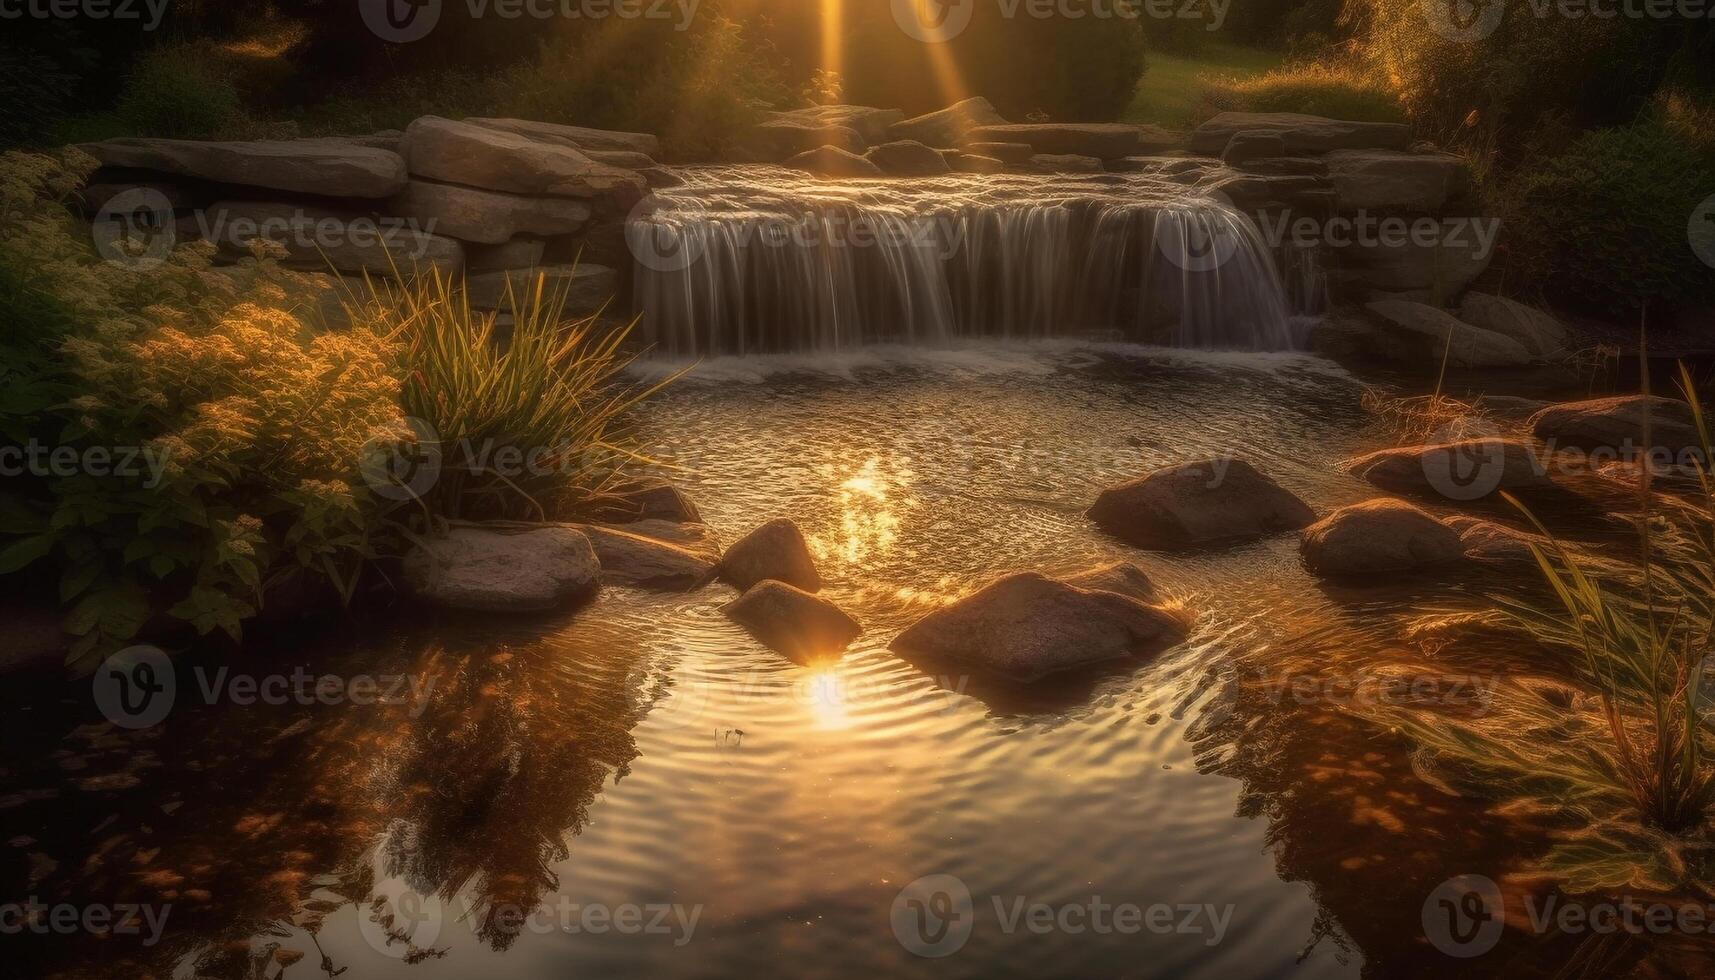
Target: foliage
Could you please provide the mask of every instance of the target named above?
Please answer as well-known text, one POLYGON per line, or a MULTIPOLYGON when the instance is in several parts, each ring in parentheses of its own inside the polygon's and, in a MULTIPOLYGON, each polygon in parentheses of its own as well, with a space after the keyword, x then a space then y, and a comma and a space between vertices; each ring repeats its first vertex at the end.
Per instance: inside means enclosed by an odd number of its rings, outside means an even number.
POLYGON ((1715 191, 1714 157, 1701 152, 1653 117, 1628 126, 1591 132, 1576 138, 1568 149, 1517 173, 1502 193, 1503 220, 1514 264, 1529 280, 1542 283, 1546 292, 1613 314, 1634 314, 1651 301, 1673 307, 1715 300, 1715 287, 1708 270, 1689 246, 1686 224, 1700 202, 1715 191))
POLYGON ((9 479, 0 502, 0 574, 55 571, 74 655, 110 652, 159 616, 236 637, 274 578, 304 569, 349 591, 369 547, 372 503, 355 478, 362 447, 377 431, 393 433, 401 426, 389 339, 364 329, 314 336, 284 308, 297 279, 262 258, 232 272, 212 270, 207 247, 181 246, 161 265, 97 261, 63 202, 92 167, 93 160, 7 153, 0 161, 0 266, 4 288, 26 299, 14 316, 43 316, 42 323, 10 323, 5 335, 7 364, 17 354, 34 386, 8 395, 0 425, 9 437, 39 444, 72 461, 9 479))
POLYGON ((1291 112, 1362 121, 1401 122, 1406 120, 1406 111, 1394 90, 1353 62, 1318 60, 1290 64, 1260 75, 1214 80, 1205 96, 1204 117, 1223 111, 1291 112))
POLYGON ((163 138, 204 139, 233 136, 244 124, 244 110, 240 93, 204 45, 168 45, 155 48, 143 55, 133 67, 113 111, 129 134, 163 138))
POLYGON ((417 498, 431 518, 542 519, 578 511, 582 504, 608 491, 626 464, 641 457, 623 419, 636 404, 668 382, 646 387, 627 385, 619 377, 632 359, 620 349, 630 328, 607 328, 595 317, 569 322, 565 316, 566 286, 551 286, 544 275, 523 292, 507 291, 512 328, 504 343, 496 335, 496 313, 472 310, 459 282, 434 272, 394 288, 372 282, 345 301, 350 319, 371 334, 397 336, 401 344, 399 371, 407 379, 400 397, 407 417, 422 423, 410 440, 433 439, 435 446, 398 447, 401 454, 431 452, 438 461, 438 479, 417 498))

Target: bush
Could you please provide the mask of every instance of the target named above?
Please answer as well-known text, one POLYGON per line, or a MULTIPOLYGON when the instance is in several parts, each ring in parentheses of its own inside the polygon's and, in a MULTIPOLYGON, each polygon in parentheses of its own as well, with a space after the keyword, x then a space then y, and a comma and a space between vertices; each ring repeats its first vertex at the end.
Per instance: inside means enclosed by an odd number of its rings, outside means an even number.
POLYGON ((219 61, 200 45, 170 45, 150 50, 135 64, 113 110, 119 128, 128 133, 163 138, 203 139, 239 137, 246 118, 239 90, 218 66, 219 61))
POLYGON ((97 261, 84 228, 62 204, 95 163, 75 153, 65 160, 9 152, 0 162, 0 288, 13 294, 0 359, 19 372, 27 388, 8 386, 0 432, 90 461, 87 466, 41 470, 9 483, 0 501, 0 574, 53 572, 75 655, 109 653, 159 617, 236 637, 273 580, 304 572, 349 591, 370 549, 377 509, 357 478, 361 450, 374 434, 401 428, 390 339, 362 330, 315 336, 283 308, 301 281, 264 260, 232 273, 211 271, 207 246, 181 246, 161 266, 97 261))
POLYGON ((1550 295, 1573 299, 1606 313, 1630 318, 1648 304, 1670 308, 1715 300, 1715 278, 1691 249, 1686 228, 1697 205, 1715 191, 1715 159, 1678 136, 1654 116, 1632 125, 1589 132, 1576 139, 1567 151, 1519 170, 1502 192, 1504 226, 1515 269, 1550 295))
POLYGON ((1204 118, 1220 111, 1291 112, 1362 121, 1401 122, 1406 120, 1406 110, 1392 89, 1356 66, 1334 62, 1318 61, 1291 65, 1253 77, 1216 81, 1205 95, 1207 107, 1203 114, 1204 118))

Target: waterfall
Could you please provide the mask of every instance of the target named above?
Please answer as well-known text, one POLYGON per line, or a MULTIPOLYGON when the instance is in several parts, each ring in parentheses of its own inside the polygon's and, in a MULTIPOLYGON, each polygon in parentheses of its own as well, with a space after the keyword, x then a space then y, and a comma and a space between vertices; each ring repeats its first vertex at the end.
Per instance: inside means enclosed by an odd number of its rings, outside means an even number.
POLYGON ((684 170, 684 185, 657 191, 627 222, 639 336, 663 354, 685 356, 830 350, 878 342, 934 344, 975 337, 1018 338, 1097 336, 1170 346, 1215 349, 1277 350, 1295 347, 1285 290, 1257 225, 1214 195, 1153 173, 1078 175, 954 175, 924 178, 831 180, 773 167, 714 167, 684 170))

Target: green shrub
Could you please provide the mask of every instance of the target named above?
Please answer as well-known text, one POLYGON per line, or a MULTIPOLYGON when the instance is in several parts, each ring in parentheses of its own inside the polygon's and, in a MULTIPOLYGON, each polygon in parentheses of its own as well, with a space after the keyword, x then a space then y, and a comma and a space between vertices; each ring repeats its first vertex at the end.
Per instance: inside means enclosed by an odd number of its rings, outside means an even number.
POLYGON ((134 66, 113 110, 119 126, 129 134, 166 138, 205 139, 241 136, 246 116, 239 92, 211 52, 198 45, 168 45, 148 51, 134 66))
POLYGON ((1207 109, 1202 113, 1205 117, 1219 111, 1294 112, 1349 120, 1399 122, 1406 121, 1405 109, 1394 90, 1357 66, 1325 61, 1316 61, 1290 65, 1253 77, 1222 80, 1212 83, 1206 95, 1207 109))
POLYGON ((362 450, 373 436, 402 428, 390 339, 362 330, 314 335, 284 308, 305 282, 265 261, 214 273, 207 245, 181 246, 161 266, 97 260, 84 225, 62 203, 95 165, 92 159, 6 153, 0 160, 0 288, 24 301, 9 311, 1 356, 28 386, 13 388, 0 405, 0 431, 73 456, 74 465, 38 466, 7 483, 0 497, 0 573, 54 576, 75 655, 111 653, 160 616, 236 637, 273 580, 305 571, 348 592, 370 551, 377 510, 357 476, 362 450))
POLYGON ((1502 192, 1504 226, 1515 272, 1547 292, 1600 312, 1630 318, 1647 304, 1670 308, 1715 300, 1715 277, 1691 249, 1687 227, 1697 205, 1715 191, 1715 170, 1711 159, 1653 117, 1628 126, 1589 132, 1577 138, 1567 151, 1521 168, 1502 192))

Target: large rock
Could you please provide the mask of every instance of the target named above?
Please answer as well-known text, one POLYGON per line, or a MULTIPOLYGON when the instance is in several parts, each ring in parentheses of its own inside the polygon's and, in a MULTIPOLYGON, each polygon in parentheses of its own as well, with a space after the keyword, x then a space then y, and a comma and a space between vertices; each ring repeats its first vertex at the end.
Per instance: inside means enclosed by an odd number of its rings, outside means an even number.
POLYGON ((1005 173, 1012 169, 1009 164, 997 158, 985 156, 970 152, 948 151, 947 159, 953 170, 960 173, 989 174, 1005 173))
POLYGON ((1230 457, 1218 457, 1161 468, 1139 479, 1103 490, 1087 515, 1108 532, 1141 547, 1157 549, 1191 548, 1219 541, 1242 540, 1304 527, 1316 518, 1305 503, 1243 461, 1230 457))
POLYGON ((1501 296, 1477 292, 1470 292, 1464 295, 1459 315, 1466 322, 1513 338, 1534 354, 1547 355, 1565 351, 1570 338, 1569 330, 1557 318, 1543 310, 1501 296))
POLYGON ((745 591, 765 579, 775 579, 810 592, 819 591, 822 583, 806 541, 798 528, 791 520, 782 518, 767 522, 744 536, 727 550, 720 563, 718 571, 721 579, 745 591))
POLYGON ((602 519, 630 521, 659 519, 679 523, 701 522, 700 513, 691 498, 671 483, 663 480, 635 480, 623 483, 604 493, 598 505, 597 515, 602 519))
POLYGON ((527 120, 504 118, 472 118, 464 121, 470 124, 522 136, 529 139, 577 148, 584 151, 610 151, 638 153, 653 158, 660 156, 660 141, 655 135, 604 130, 527 120))
POLYGON ((715 564, 708 555, 658 538, 618 528, 595 525, 582 525, 578 528, 589 539, 600 562, 603 583, 635 586, 664 591, 688 591, 699 587, 714 577, 715 564))
POLYGON ((1013 165, 1024 165, 1036 152, 1029 144, 1019 143, 975 141, 964 144, 961 149, 967 154, 994 158, 1013 165))
POLYGON ((894 640, 890 647, 902 653, 927 655, 978 670, 990 671, 1018 680, 1029 681, 1056 672, 1137 654, 1151 647, 1165 647, 1181 641, 1188 630, 1183 616, 1112 591, 1082 588, 1035 573, 1021 573, 1005 577, 917 621, 894 640))
POLYGON ((396 152, 353 144, 326 140, 223 142, 151 139, 117 139, 78 147, 105 166, 139 169, 237 185, 334 197, 371 199, 390 197, 405 188, 406 163, 396 152))
POLYGON ((1115 562, 1059 579, 1064 583, 1081 589, 1113 592, 1146 602, 1154 602, 1160 597, 1155 584, 1141 568, 1129 562, 1115 562))
POLYGON ((799 118, 776 118, 759 123, 751 129, 746 144, 757 156, 769 161, 781 161, 824 147, 834 147, 852 154, 861 154, 869 144, 860 133, 847 126, 799 118))
POLYGON ((582 149, 583 153, 594 161, 623 169, 635 171, 644 174, 659 167, 658 162, 648 155, 632 151, 620 150, 600 150, 582 149))
POLYGON ((917 141, 901 140, 872 147, 864 156, 886 174, 898 176, 934 176, 948 173, 951 169, 941 152, 917 141))
POLYGON ((534 293, 538 278, 544 279, 545 294, 565 297, 563 315, 578 317, 596 313, 612 300, 617 289, 617 275, 613 269, 589 263, 558 264, 526 269, 504 270, 468 276, 466 282, 466 292, 472 308, 486 310, 508 310, 512 303, 527 305, 534 293), (509 286, 512 299, 508 300, 509 286))
POLYGON ((463 249, 459 241, 426 231, 405 220, 365 213, 319 209, 296 204, 225 200, 207 209, 201 217, 209 238, 229 253, 246 253, 250 242, 259 239, 274 242, 286 249, 285 264, 292 267, 349 274, 367 273, 384 275, 432 269, 455 275, 463 265, 463 249))
POLYGON ((1038 154, 1031 157, 1026 166, 1030 170, 1037 173, 1053 174, 1060 173, 1098 173, 1104 170, 1102 161, 1098 158, 1090 156, 1074 155, 1038 154))
POLYGON ((1037 154, 1088 156, 1103 159, 1126 157, 1139 152, 1140 132, 1136 126, 1120 124, 1095 124, 1043 123, 1039 124, 1007 124, 978 126, 968 132, 966 139, 975 142, 1020 143, 1030 145, 1037 154))
POLYGON ((1455 516, 1444 522, 1458 532, 1466 558, 1490 566, 1538 566, 1532 550, 1533 544, 1552 555, 1552 544, 1546 537, 1522 531, 1493 522, 1465 516, 1455 516))
POLYGON ((1425 304, 1401 300, 1383 300, 1367 304, 1366 308, 1393 328, 1396 334, 1393 359, 1420 362, 1426 357, 1431 365, 1439 365, 1445 348, 1449 365, 1465 368, 1495 368, 1524 366, 1533 362, 1534 356, 1513 338, 1467 324, 1441 310, 1425 304), (1451 347, 1447 347, 1451 335, 1451 347))
POLYGON ((638 174, 596 162, 572 145, 546 142, 501 129, 429 116, 416 119, 407 130, 405 144, 407 164, 412 175, 450 183, 517 194, 587 198, 613 195, 624 201, 640 199, 646 190, 645 180, 638 174))
POLYGON ((1202 124, 1191 134, 1190 147, 1193 153, 1213 156, 1221 154, 1235 134, 1251 131, 1277 132, 1283 139, 1288 153, 1321 154, 1347 149, 1382 149, 1405 150, 1410 142, 1410 129, 1402 124, 1336 120, 1323 117, 1291 113, 1261 113, 1223 112, 1202 124))
POLYGON ((876 164, 865 158, 835 146, 828 145, 799 154, 785 161, 784 166, 828 177, 877 177, 884 175, 876 164))
POLYGON ((1342 211, 1369 210, 1418 213, 1438 211, 1463 189, 1468 178, 1466 163, 1460 156, 1441 152, 1415 153, 1380 150, 1342 150, 1329 153, 1324 159, 1342 211))
POLYGON ((890 128, 905 119, 902 110, 840 104, 816 106, 772 114, 771 120, 783 120, 823 127, 841 127, 856 132, 865 143, 874 144, 888 141, 890 128))
POLYGON ((1170 130, 1151 124, 1142 124, 1135 127, 1140 135, 1137 148, 1134 152, 1141 154, 1160 154, 1184 151, 1189 146, 1190 133, 1183 131, 1170 130))
POLYGON ((1552 405, 1533 416, 1529 422, 1533 432, 1553 450, 1572 448, 1585 451, 1600 450, 1627 454, 1640 452, 1644 445, 1643 431, 1646 414, 1649 420, 1652 447, 1670 450, 1676 454, 1702 447, 1689 404, 1681 400, 1655 396, 1629 395, 1552 405))
POLYGON ((767 580, 755 584, 738 598, 722 606, 722 612, 765 645, 799 662, 806 662, 837 655, 862 632, 862 626, 832 602, 779 581, 767 580))
POLYGON ((1553 485, 1544 467, 1540 465, 1531 446, 1519 440, 1495 437, 1421 446, 1390 448, 1362 456, 1345 463, 1347 472, 1389 491, 1468 501, 1482 499, 1500 491, 1528 491, 1553 485))
POLYGON ((626 523, 610 525, 616 530, 670 543, 699 557, 712 564, 718 564, 722 556, 721 542, 715 532, 703 523, 684 523, 657 518, 650 518, 626 523))
POLYGON ((889 130, 889 136, 896 140, 915 140, 937 148, 955 147, 966 141, 971 131, 978 127, 1007 123, 986 98, 973 97, 943 109, 894 124, 889 130))
POLYGON ((1424 511, 1399 499, 1380 498, 1342 508, 1301 532, 1301 554, 1307 568, 1319 576, 1340 578, 1387 573, 1410 573, 1452 563, 1463 557, 1463 546, 1456 530, 1424 511))
POLYGON ((1285 157, 1287 153, 1285 138, 1279 132, 1257 130, 1237 133, 1228 142, 1221 154, 1222 161, 1230 166, 1240 166, 1254 160, 1285 157))
POLYGON ((405 581, 419 598, 448 608, 493 612, 533 612, 566 608, 592 595, 599 588, 600 564, 588 538, 572 527, 548 526, 522 531, 506 531, 475 527, 456 527, 413 548, 405 557, 403 567, 405 581))
POLYGON ((592 211, 586 202, 569 198, 531 197, 413 179, 405 191, 386 205, 389 213, 416 220, 428 230, 470 242, 499 245, 521 234, 548 236, 576 233, 586 227, 592 211))
POLYGON ((540 238, 520 237, 498 244, 466 246, 466 273, 478 273, 533 268, 542 264, 547 243, 540 238))
POLYGON ((1437 228, 1425 238, 1408 230, 1403 236, 1380 240, 1354 240, 1351 244, 1329 250, 1338 265, 1331 279, 1345 287, 1390 293, 1409 294, 1452 302, 1487 268, 1494 255, 1495 240, 1479 236, 1479 218, 1423 219, 1437 222, 1437 228))

